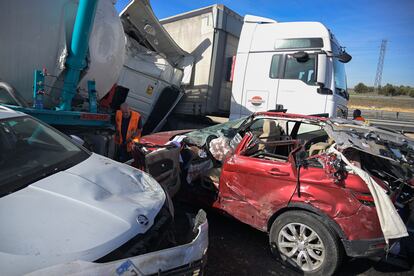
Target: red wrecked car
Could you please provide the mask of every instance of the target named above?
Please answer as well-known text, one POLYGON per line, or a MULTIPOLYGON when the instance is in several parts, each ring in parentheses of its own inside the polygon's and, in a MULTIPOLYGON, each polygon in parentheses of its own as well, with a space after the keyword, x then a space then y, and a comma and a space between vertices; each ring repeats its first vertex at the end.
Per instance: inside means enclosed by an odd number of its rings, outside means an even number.
POLYGON ((283 261, 310 275, 330 275, 334 273, 345 254, 352 257, 365 257, 383 254, 397 240, 408 235, 406 226, 413 204, 414 141, 399 133, 369 126, 353 121, 280 113, 265 112, 256 114, 233 121, 190 132, 182 131, 159 133, 143 137, 135 152, 135 165, 149 172, 169 191, 171 195, 203 203, 224 211, 239 220, 269 234, 270 250, 283 261))

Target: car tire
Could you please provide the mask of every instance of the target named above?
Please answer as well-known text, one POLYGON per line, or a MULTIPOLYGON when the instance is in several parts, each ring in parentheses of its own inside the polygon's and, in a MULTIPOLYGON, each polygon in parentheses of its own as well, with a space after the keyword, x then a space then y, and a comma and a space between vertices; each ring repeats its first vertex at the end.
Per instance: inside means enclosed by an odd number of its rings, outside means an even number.
POLYGON ((289 211, 282 214, 276 218, 271 227, 269 238, 272 253, 280 260, 297 270, 301 271, 305 275, 332 275, 341 263, 343 255, 341 244, 337 236, 318 216, 312 213, 304 211, 289 211))

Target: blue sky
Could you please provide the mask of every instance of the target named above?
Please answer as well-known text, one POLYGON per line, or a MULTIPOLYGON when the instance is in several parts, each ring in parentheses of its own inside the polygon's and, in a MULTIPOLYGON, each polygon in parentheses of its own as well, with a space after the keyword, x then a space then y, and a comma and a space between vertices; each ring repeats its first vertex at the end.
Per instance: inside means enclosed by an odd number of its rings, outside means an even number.
MULTIPOLYGON (((320 21, 330 28, 341 43, 353 57, 352 61, 347 64, 348 85, 352 87, 359 82, 363 82, 368 85, 373 85, 375 77, 381 40, 388 39, 388 43, 384 63, 382 84, 390 83, 400 85, 409 85, 414 86, 414 0, 360 0, 356 1, 314 0, 310 1, 288 0, 226 0, 218 1, 200 0, 196 1, 186 0, 152 0, 150 2, 155 13, 158 18, 163 18, 220 2, 241 15, 250 14, 268 17, 280 21, 320 21)), ((130 0, 118 0, 116 7, 120 11, 130 0)))

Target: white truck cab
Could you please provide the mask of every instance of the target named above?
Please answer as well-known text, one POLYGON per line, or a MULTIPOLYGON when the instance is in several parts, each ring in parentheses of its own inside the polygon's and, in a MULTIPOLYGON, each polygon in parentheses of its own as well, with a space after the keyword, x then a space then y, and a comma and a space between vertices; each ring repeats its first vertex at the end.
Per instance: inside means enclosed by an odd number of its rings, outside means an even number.
POLYGON ((286 109, 289 113, 306 114, 306 115, 327 113, 331 117, 347 117, 347 108, 348 96, 344 63, 351 61, 351 56, 345 52, 328 28, 318 22, 295 22, 279 23, 271 19, 254 16, 246 15, 239 42, 234 70, 230 116, 230 120, 255 112, 286 109))

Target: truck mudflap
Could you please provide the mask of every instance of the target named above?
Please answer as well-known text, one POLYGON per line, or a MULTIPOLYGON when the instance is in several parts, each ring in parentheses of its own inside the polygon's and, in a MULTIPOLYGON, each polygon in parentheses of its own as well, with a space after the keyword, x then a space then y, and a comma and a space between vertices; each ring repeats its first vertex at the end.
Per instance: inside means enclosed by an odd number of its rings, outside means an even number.
POLYGON ((32 272, 26 275, 34 276, 63 275, 99 275, 104 276, 123 275, 203 275, 207 259, 208 237, 208 222, 204 211, 200 210, 196 217, 196 224, 195 228, 198 233, 192 241, 186 244, 181 245, 157 251, 133 257, 114 261, 106 263, 99 263, 84 261, 76 261, 57 265, 32 272))

